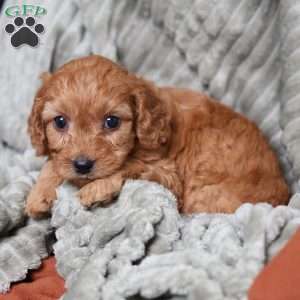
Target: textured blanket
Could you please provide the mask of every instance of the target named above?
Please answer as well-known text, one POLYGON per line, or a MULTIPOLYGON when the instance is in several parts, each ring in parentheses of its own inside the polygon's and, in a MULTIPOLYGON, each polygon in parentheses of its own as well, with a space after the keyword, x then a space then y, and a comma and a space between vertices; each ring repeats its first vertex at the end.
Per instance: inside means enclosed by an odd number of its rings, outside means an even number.
MULTIPOLYGON (((11 283, 23 279, 30 268, 37 268, 53 247, 58 262, 57 269, 65 279, 68 290, 62 299, 136 299, 141 298, 200 299, 246 299, 248 286, 262 267, 285 243, 299 226, 300 197, 297 193, 300 170, 299 132, 300 58, 300 4, 292 0, 224 0, 218 1, 196 0, 183 1, 127 0, 85 0, 59 1, 31 0, 30 5, 40 4, 47 8, 48 14, 39 20, 46 28, 38 48, 22 47, 18 49, 12 48, 9 37, 4 30, 0 30, 1 53, 0 58, 0 139, 3 144, 0 149, 0 292, 7 291, 11 283), (116 203, 109 207, 86 210, 80 207, 71 186, 63 185, 59 190, 52 218, 40 221, 26 219, 23 212, 26 195, 34 182, 43 161, 36 158, 31 150, 26 132, 26 122, 35 90, 39 84, 38 74, 43 71, 52 70, 71 58, 91 53, 103 54, 123 64, 132 71, 162 84, 168 84, 193 88, 207 93, 246 115, 258 124, 278 154, 285 175, 294 194, 288 207, 273 208, 266 204, 252 205, 245 204, 232 215, 200 215, 181 217, 175 209, 175 200, 169 191, 153 183, 138 181, 128 181, 116 203), (57 240, 54 244, 53 233, 57 240)), ((2 14, 0 20, 0 28, 14 20, 2 14)), ((6 0, 3 7, 19 3, 13 0, 6 0)))
POLYGON ((62 299, 101 299, 110 300, 125 299, 165 299, 163 296, 173 299, 246 299, 247 289, 260 269, 285 243, 300 225, 300 210, 287 207, 274 208, 266 204, 253 205, 245 204, 232 215, 212 215, 202 214, 186 217, 180 216, 176 208, 176 201, 171 193, 155 183, 139 181, 127 181, 116 203, 108 208, 99 208, 92 211, 83 210, 74 194, 74 190, 63 186, 58 193, 58 200, 54 208, 52 224, 56 229, 57 242, 54 246, 58 271, 66 280, 67 292, 62 299))
MULTIPOLYGON (((58 199, 54 205, 51 224, 55 231, 57 240, 54 246, 58 272, 66 279, 67 292, 61 299, 127 299, 132 296, 154 299, 165 296, 175 299, 185 298, 189 299, 213 299, 245 299, 247 290, 258 272, 283 246, 300 225, 300 198, 296 193, 291 201, 290 206, 273 208, 267 204, 250 205, 246 203, 232 215, 216 215, 202 214, 190 216, 180 216, 177 210, 175 197, 167 190, 158 184, 144 181, 127 181, 117 201, 108 207, 87 210, 81 206, 75 195, 76 188, 66 184, 58 188, 58 199)), ((38 221, 28 221, 11 235, 1 240, 0 247, 0 287, 2 292, 8 289, 10 282, 24 278, 28 269, 36 268, 48 252, 47 243, 51 243, 51 232, 48 220, 38 221)), ((10 216, 10 226, 20 226, 20 220, 16 219, 14 214, 23 209, 27 193, 34 180, 34 173, 23 177, 6 187, 5 193, 15 209, 9 213, 9 205, 6 201, 6 218, 0 219, 7 221, 10 216)))

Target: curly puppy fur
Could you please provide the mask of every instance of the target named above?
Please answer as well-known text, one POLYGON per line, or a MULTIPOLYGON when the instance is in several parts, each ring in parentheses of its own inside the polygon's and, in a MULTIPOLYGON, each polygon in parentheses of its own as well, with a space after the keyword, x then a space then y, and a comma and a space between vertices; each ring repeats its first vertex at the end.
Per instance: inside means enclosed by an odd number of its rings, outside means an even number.
POLYGON ((216 212, 231 213, 245 201, 254 203, 264 201, 274 205, 285 204, 288 199, 288 188, 282 176, 276 156, 255 124, 233 110, 206 96, 190 90, 155 86, 151 83, 130 73, 118 65, 109 60, 99 56, 90 56, 69 62, 52 74, 42 75, 43 83, 36 96, 29 120, 29 131, 32 143, 39 155, 48 155, 48 160, 28 198, 26 209, 29 216, 38 217, 48 212, 56 195, 54 189, 66 179, 80 187, 79 195, 81 203, 86 206, 105 201, 110 201, 118 194, 125 180, 129 178, 138 178, 158 182, 171 190, 177 196, 179 209, 184 213, 203 212, 216 212), (94 162, 93 166, 87 174, 78 174, 74 168, 74 160, 83 156, 94 162), (117 128, 106 128, 104 124, 106 116, 117 116, 121 122, 117 128), (67 123, 66 128, 60 129, 53 123, 56 116, 62 116, 67 123))

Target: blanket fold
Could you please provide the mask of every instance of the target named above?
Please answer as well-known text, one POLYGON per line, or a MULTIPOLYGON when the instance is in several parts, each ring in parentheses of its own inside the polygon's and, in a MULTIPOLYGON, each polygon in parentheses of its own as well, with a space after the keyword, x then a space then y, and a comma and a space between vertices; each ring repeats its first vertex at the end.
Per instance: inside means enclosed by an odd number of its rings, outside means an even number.
POLYGON ((127 181, 116 203, 107 208, 97 208, 90 212, 81 207, 70 187, 64 186, 59 189, 58 198, 53 211, 52 224, 56 229, 57 242, 54 247, 58 271, 66 280, 67 291, 62 299, 127 299, 131 297, 138 297, 154 299, 165 296, 174 297, 178 296, 190 299, 197 299, 205 294, 205 299, 243 299, 252 281, 263 265, 279 251, 300 225, 300 210, 282 206, 274 208, 266 204, 244 204, 232 215, 214 215, 202 214, 191 216, 180 216, 177 211, 174 196, 168 191, 157 184, 143 181, 127 181))

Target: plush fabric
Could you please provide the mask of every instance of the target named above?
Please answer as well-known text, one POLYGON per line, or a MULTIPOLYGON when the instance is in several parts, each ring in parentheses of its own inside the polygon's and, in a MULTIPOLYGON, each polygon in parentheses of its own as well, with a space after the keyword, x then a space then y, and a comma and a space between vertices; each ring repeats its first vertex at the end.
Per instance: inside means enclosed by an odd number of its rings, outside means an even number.
POLYGON ((22 154, 17 153, 0 145, 0 271, 0 293, 8 290, 11 283, 25 278, 29 269, 34 269, 39 267, 42 259, 48 256, 50 249, 49 247, 52 242, 52 230, 50 227, 50 221, 46 219, 38 221, 26 219, 24 213, 24 206, 26 197, 32 186, 44 160, 35 157, 34 152, 29 150, 22 154))
MULTIPOLYGON (((174 196, 164 188, 156 184, 143 181, 127 181, 116 203, 106 208, 96 208, 92 212, 81 207, 75 195, 76 189, 69 186, 62 186, 58 191, 58 200, 55 204, 51 221, 56 231, 57 242, 54 246, 58 272, 66 279, 67 291, 61 299, 125 299, 139 297, 150 299, 156 299, 167 295, 172 299, 179 297, 190 299, 245 299, 248 288, 259 271, 283 246, 300 225, 300 211, 291 207, 282 207, 273 208, 268 204, 243 205, 232 215, 216 215, 202 214, 191 216, 180 216, 177 210, 174 196)), ((300 198, 294 200, 299 205, 300 198)))
MULTIPOLYGON (((245 299, 253 279, 266 262, 278 252, 299 226, 300 197, 297 193, 300 155, 298 149, 298 111, 297 98, 299 94, 298 75, 299 33, 299 3, 291 0, 227 0, 217 1, 195 0, 184 1, 178 0, 160 1, 148 0, 58 1, 32 0, 30 4, 40 4, 48 9, 48 14, 38 20, 47 28, 37 48, 22 47, 16 50, 10 45, 9 37, 4 30, 0 30, 1 53, 0 58, 0 139, 6 146, 0 146, 0 292, 7 292, 11 283, 25 278, 29 269, 38 268, 41 259, 51 252, 54 231, 58 240, 54 246, 59 272, 66 280, 68 290, 62 299, 122 299, 129 297, 155 298, 162 295, 175 299, 199 299, 199 294, 205 299, 245 299), (162 85, 173 85, 189 87, 205 92, 245 114, 259 125, 278 154, 286 177, 294 194, 288 207, 272 208, 267 204, 244 205, 233 215, 211 215, 179 216, 174 205, 174 198, 169 191, 153 183, 129 181, 122 191, 119 201, 110 208, 98 208, 91 211, 83 210, 74 196, 74 189, 68 185, 61 186, 51 221, 56 230, 50 227, 50 220, 35 221, 25 219, 23 212, 25 200, 43 161, 34 157, 26 132, 26 121, 35 91, 39 84, 38 74, 42 71, 50 71, 71 58, 92 53, 105 55, 123 64, 132 71, 151 79, 162 85)), ((0 28, 13 20, 2 14, 0 20, 0 28)), ((5 7, 18 1, 6 0, 5 7)))
MULTIPOLYGON (((69 185, 62 185, 58 191, 58 197, 53 210, 51 224, 55 229, 57 241, 53 246, 59 274, 66 280, 67 292, 62 299, 113 299, 117 296, 121 299, 131 296, 139 296, 154 298, 164 295, 194 297, 200 293, 206 295, 206 299, 229 299, 245 297, 247 290, 255 276, 263 266, 268 261, 282 248, 299 226, 300 218, 300 211, 294 207, 300 207, 300 199, 298 195, 294 196, 289 207, 280 207, 274 208, 266 204, 251 205, 246 203, 232 215, 216 215, 202 214, 191 216, 180 216, 177 210, 175 197, 167 190, 157 184, 144 181, 127 181, 117 202, 108 207, 87 210, 82 207, 75 195, 76 189, 69 185)), ((1 271, 0 288, 2 292, 7 290, 10 282, 25 278, 28 269, 37 268, 39 259, 47 255, 46 241, 38 243, 34 240, 44 238, 51 244, 51 238, 45 233, 36 229, 48 225, 47 220, 35 221, 35 230, 29 222, 14 235, 2 240, 0 245, 7 249, 0 252, 0 263, 1 271), (16 264, 17 259, 25 264, 21 268, 20 263, 16 264), (23 229, 24 234, 18 234, 23 229)), ((19 190, 18 196, 24 199, 29 190, 19 190)), ((24 201, 19 205, 24 206, 24 201)))
POLYGON ((300 20, 299 16, 300 12, 300 4, 296 1, 289 0, 280 2, 280 19, 282 23, 281 30, 281 54, 282 68, 281 93, 281 102, 282 108, 281 119, 281 123, 283 130, 283 141, 286 146, 289 157, 293 164, 294 173, 299 177, 300 173, 300 158, 299 153, 300 141, 300 137, 299 133, 300 129, 300 120, 299 116, 300 104, 299 100, 300 88, 300 38, 300 20))

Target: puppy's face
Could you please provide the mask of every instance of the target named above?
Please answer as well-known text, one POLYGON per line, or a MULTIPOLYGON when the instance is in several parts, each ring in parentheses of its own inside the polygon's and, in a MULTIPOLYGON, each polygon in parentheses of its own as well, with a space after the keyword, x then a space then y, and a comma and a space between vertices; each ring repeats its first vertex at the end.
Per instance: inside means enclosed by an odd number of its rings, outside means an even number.
POLYGON ((159 103, 160 102, 144 83, 115 64, 98 56, 92 56, 87 58, 73 61, 65 65, 52 75, 48 75, 37 95, 29 121, 29 130, 33 144, 40 154, 47 154, 54 162, 58 174, 67 180, 104 178, 121 169, 132 152, 138 147, 142 147, 150 149, 158 149, 161 145, 166 143, 169 130, 167 124, 163 124, 166 117, 164 109, 159 103))
MULTIPOLYGON (((133 129, 133 112, 128 99, 125 95, 107 95, 104 90, 87 82, 77 85, 75 89, 68 85, 64 91, 57 94, 53 100, 46 103, 42 114, 42 118, 45 125, 45 133, 47 138, 48 148, 55 162, 57 171, 66 179, 73 179, 78 177, 92 179, 108 176, 121 167, 134 146, 135 136, 133 129), (81 92, 78 91, 82 88, 81 92)), ((70 85, 67 78, 65 84, 70 85)))

